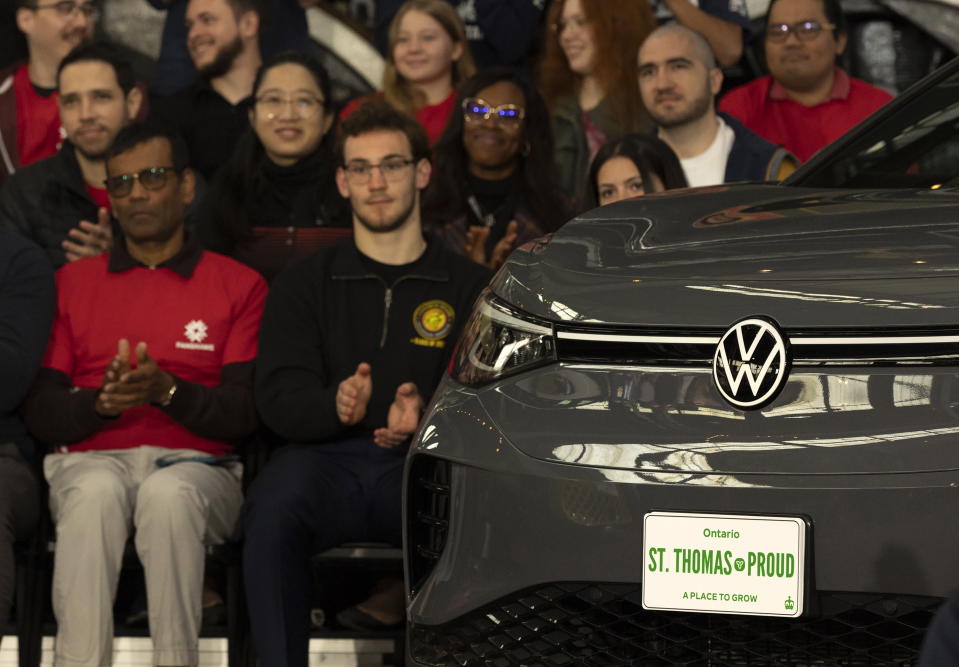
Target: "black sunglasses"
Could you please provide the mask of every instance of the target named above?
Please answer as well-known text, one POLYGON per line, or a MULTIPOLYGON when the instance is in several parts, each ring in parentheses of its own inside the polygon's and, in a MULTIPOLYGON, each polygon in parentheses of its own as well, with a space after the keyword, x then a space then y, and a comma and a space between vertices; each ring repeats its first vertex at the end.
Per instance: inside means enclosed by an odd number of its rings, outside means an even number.
POLYGON ((132 192, 134 180, 138 181, 146 190, 158 190, 164 187, 167 181, 168 174, 176 173, 178 171, 173 167, 149 167, 136 173, 124 174, 107 178, 104 182, 109 195, 118 198, 127 196, 132 192))

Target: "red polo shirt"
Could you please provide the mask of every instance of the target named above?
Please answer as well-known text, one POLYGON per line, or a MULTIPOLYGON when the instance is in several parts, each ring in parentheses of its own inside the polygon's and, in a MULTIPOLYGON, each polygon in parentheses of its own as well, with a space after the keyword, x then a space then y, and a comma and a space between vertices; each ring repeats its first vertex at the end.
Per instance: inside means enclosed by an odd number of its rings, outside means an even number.
MULTIPOLYGON (((68 263, 57 272, 58 310, 43 366, 66 373, 75 387, 94 388, 101 386, 104 372, 116 354, 118 339, 127 338, 134 347, 138 341, 147 341, 149 354, 161 368, 184 380, 208 386, 220 385, 221 369, 227 364, 252 361, 256 355, 260 321, 267 291, 263 279, 251 269, 231 259, 201 250, 194 244, 163 265, 152 269, 136 262, 120 247, 109 253, 68 263)), ((138 406, 105 423, 95 434, 70 446, 71 451, 124 449, 144 445, 200 450, 216 456, 230 451, 230 445, 194 434, 157 407, 138 406)))
MULTIPOLYGON (((448 123, 454 109, 456 100, 456 94, 454 90, 449 96, 437 104, 424 106, 416 110, 415 115, 416 119, 427 133, 428 142, 431 147, 435 145, 442 135, 448 123)), ((384 99, 383 93, 379 92, 368 96, 356 99, 348 103, 340 112, 340 120, 344 120, 363 105, 371 101, 384 99)))
POLYGON ((56 154, 62 142, 61 125, 57 103, 57 92, 52 90, 48 95, 39 94, 29 79, 28 66, 24 65, 16 70, 13 81, 16 107, 17 133, 17 148, 21 167, 56 154))
POLYGON ((836 67, 833 86, 828 101, 809 107, 791 99, 784 88, 770 76, 766 76, 732 90, 723 97, 718 109, 738 118, 746 127, 772 143, 783 146, 804 163, 817 151, 838 138, 873 112, 893 98, 890 94, 867 83, 849 76, 844 70, 836 67))

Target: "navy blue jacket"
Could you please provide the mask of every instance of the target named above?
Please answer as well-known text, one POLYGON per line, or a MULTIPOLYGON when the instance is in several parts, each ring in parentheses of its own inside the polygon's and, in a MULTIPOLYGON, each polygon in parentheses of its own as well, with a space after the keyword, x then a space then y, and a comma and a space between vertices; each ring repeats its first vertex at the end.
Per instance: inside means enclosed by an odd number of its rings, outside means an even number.
POLYGON ((33 381, 43 358, 55 309, 55 287, 52 267, 44 252, 28 240, 0 231, 0 379, 0 443, 15 442, 26 459, 33 455, 32 443, 17 410, 33 381))
MULTIPOLYGON (((528 58, 535 51, 536 41, 541 29, 544 0, 448 0, 456 9, 463 22, 471 52, 478 69, 500 65, 524 67, 528 58)), ((375 14, 375 29, 377 45, 386 56, 389 24, 405 0, 377 0, 375 14)))
POLYGON ((717 113, 734 132, 735 140, 727 161, 724 182, 751 181, 770 181, 777 180, 777 174, 783 161, 788 159, 796 163, 796 159, 784 148, 775 145, 760 137, 747 128, 737 119, 723 112, 717 113))

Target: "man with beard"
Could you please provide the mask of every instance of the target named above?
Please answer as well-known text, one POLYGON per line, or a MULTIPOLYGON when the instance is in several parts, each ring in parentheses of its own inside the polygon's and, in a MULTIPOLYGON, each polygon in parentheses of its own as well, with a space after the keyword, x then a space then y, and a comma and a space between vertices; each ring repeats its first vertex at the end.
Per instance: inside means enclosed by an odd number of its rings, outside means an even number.
POLYGON ((21 169, 8 180, 0 192, 0 227, 29 238, 45 250, 56 268, 67 262, 106 251, 111 247, 112 238, 109 213, 110 203, 104 185, 106 174, 103 155, 119 131, 136 116, 142 101, 141 91, 136 87, 132 66, 109 45, 99 43, 79 45, 61 61, 57 75, 59 116, 67 139, 56 155, 21 169))
POLYGON ((187 46, 191 59, 202 77, 196 83, 170 96, 153 100, 153 118, 173 128, 185 138, 190 152, 192 166, 209 181, 217 168, 228 160, 240 135, 248 126, 247 110, 257 70, 262 63, 259 44, 260 16, 257 0, 189 0, 186 11, 187 46))
MULTIPOLYGON (((401 542, 401 492, 403 459, 424 407, 443 374, 456 339, 468 318, 474 300, 490 276, 486 269, 444 249, 443 243, 424 237, 420 215, 420 193, 430 180, 427 138, 420 124, 379 101, 365 105, 343 122, 337 148, 339 192, 352 203, 354 240, 325 250, 286 270, 273 283, 265 312, 257 368, 256 403, 264 423, 289 444, 279 449, 253 484, 244 507, 245 548, 244 569, 253 632, 260 664, 266 667, 306 667, 312 587, 311 555, 349 541, 401 542)), ((384 582, 370 598, 336 618, 352 629, 387 629, 403 621, 403 594, 401 581, 384 582)))
POLYGON ((723 75, 707 42, 701 35, 679 24, 668 24, 654 30, 640 47, 638 55, 639 85, 644 104, 650 116, 658 126, 659 137, 670 146, 679 158, 688 183, 693 187, 745 180, 781 180, 795 170, 795 159, 786 151, 760 138, 732 117, 716 112, 714 98, 721 88, 723 75))
POLYGON ((184 229, 185 211, 194 196, 195 179, 181 138, 145 125, 130 125, 119 133, 106 154, 106 185, 122 235, 109 253, 67 264, 57 274, 57 312, 41 369, 23 404, 24 421, 36 439, 58 445, 44 460, 51 515, 56 525, 52 602, 58 625, 54 663, 59 666, 96 667, 112 664, 113 607, 124 551, 131 533, 144 570, 155 666, 197 666, 205 546, 222 542, 232 534, 242 501, 239 466, 231 452, 258 426, 253 397, 253 362, 267 285, 256 272, 231 259, 202 250, 184 229))
POLYGON ((726 93, 720 104, 720 109, 738 118, 748 127, 767 140, 783 145, 805 163, 819 149, 835 140, 891 99, 888 93, 865 82, 851 77, 835 63, 847 45, 846 21, 838 0, 772 0, 769 7, 764 41, 766 58, 770 74, 726 93))
POLYGON ((16 27, 26 38, 29 61, 24 64, 18 64, 0 71, 0 185, 19 168, 54 155, 59 148, 62 138, 56 99, 57 70, 62 60, 76 45, 91 38, 98 11, 92 0, 59 2, 40 4, 35 0, 14 0, 16 27))

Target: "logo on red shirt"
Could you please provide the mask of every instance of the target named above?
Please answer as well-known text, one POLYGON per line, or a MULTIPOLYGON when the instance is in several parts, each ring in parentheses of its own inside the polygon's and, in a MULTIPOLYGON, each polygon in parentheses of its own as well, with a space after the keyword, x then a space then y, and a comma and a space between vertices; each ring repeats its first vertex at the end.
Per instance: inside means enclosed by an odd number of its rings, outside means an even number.
POLYGON ((201 342, 207 337, 208 331, 208 327, 203 321, 198 319, 189 321, 185 326, 184 331, 184 335, 190 342, 176 341, 175 347, 181 349, 211 351, 215 351, 215 345, 201 342))

